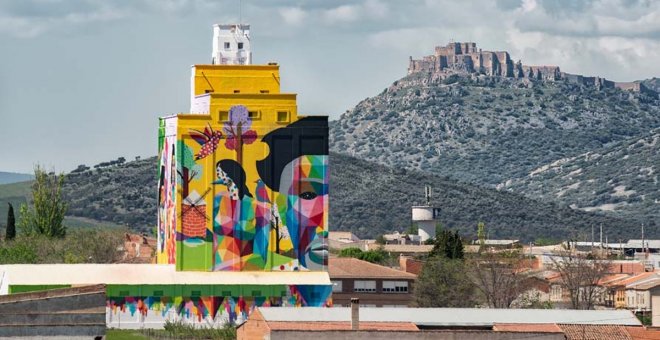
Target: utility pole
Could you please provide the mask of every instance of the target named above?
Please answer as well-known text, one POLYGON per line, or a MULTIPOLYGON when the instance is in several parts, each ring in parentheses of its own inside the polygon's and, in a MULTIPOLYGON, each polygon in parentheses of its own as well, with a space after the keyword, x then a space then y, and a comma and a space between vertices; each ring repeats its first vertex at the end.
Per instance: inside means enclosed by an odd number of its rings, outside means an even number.
POLYGON ((644 225, 643 222, 641 226, 642 240, 642 252, 644 255, 645 251, 645 246, 644 229, 644 225))
POLYGON ((602 251, 603 247, 603 226, 601 222, 600 227, 600 248, 602 251))
POLYGON ((594 250, 594 227, 592 223, 591 230, 591 251, 593 254, 594 250))

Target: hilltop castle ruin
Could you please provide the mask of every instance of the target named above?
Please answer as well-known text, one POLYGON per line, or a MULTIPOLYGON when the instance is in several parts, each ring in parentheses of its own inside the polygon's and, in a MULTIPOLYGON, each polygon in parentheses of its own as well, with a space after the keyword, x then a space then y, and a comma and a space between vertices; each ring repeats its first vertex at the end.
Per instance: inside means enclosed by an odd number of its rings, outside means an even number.
POLYGON ((514 63, 507 51, 485 51, 478 49, 475 42, 452 42, 444 46, 436 46, 434 55, 425 56, 420 60, 416 60, 411 57, 408 70, 408 74, 420 72, 426 72, 436 74, 467 73, 478 73, 493 76, 550 80, 557 80, 561 78, 562 74, 558 66, 532 66, 524 65, 519 61, 514 63))
POLYGON ((512 78, 555 81, 560 79, 570 83, 587 86, 593 86, 599 89, 608 88, 616 88, 636 92, 642 92, 657 96, 659 95, 639 82, 614 82, 601 77, 593 76, 586 76, 562 72, 558 66, 539 66, 523 65, 520 60, 514 63, 507 51, 485 51, 478 49, 475 42, 451 42, 444 46, 436 46, 433 55, 424 56, 420 59, 409 58, 408 74, 421 73, 428 73, 435 77, 443 78, 453 74, 479 74, 512 78))

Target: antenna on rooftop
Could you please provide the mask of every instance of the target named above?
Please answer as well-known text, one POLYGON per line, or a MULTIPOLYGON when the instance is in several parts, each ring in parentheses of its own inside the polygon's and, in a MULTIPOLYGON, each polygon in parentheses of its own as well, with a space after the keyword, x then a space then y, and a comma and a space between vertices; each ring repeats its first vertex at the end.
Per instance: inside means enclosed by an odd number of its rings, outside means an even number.
POLYGON ((432 190, 431 186, 427 185, 425 187, 425 193, 426 205, 429 206, 430 206, 430 203, 432 195, 432 190))

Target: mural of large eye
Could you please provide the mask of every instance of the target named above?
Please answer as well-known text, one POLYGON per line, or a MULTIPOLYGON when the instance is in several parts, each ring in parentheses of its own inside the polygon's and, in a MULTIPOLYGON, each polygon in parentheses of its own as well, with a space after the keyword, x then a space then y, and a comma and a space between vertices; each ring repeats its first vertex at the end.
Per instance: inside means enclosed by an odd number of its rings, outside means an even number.
POLYGON ((318 195, 316 193, 307 191, 309 192, 304 192, 299 195, 299 197, 306 200, 310 200, 316 198, 318 195))

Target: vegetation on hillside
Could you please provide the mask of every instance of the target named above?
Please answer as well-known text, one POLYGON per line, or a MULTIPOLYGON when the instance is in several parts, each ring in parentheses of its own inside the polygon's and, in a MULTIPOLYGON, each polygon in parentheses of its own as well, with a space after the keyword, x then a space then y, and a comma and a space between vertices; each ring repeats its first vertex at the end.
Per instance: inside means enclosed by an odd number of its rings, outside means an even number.
MULTIPOLYGON (((633 222, 560 207, 552 203, 532 200, 517 194, 474 186, 444 177, 418 171, 396 169, 334 153, 331 158, 330 230, 350 231, 363 238, 372 237, 395 231, 403 232, 411 227, 410 206, 423 203, 424 184, 432 185, 435 195, 432 202, 441 208, 441 222, 446 228, 454 229, 471 238, 476 232, 476 225, 480 220, 487 224, 489 238, 513 238, 529 241, 538 238, 575 238, 590 232, 591 225, 620 226, 618 237, 631 237, 637 230, 637 224, 633 222)), ((64 222, 70 225, 71 218, 83 219, 78 225, 101 223, 126 225, 133 231, 150 233, 156 222, 156 192, 155 187, 156 157, 68 175, 63 183, 63 194, 68 204, 68 219, 64 222)), ((0 186, 1 195, 5 186, 0 186)))
MULTIPOLYGON (((446 79, 437 79, 421 74, 414 74, 397 81, 378 95, 364 100, 331 124, 331 146, 333 150, 390 166, 395 169, 417 169, 447 176, 466 182, 490 186, 525 178, 533 170, 556 161, 576 156, 648 134, 651 130, 660 127, 660 101, 657 94, 631 92, 613 88, 577 85, 564 80, 556 81, 524 80, 472 75, 455 75, 446 79)), ((645 209, 635 201, 630 201, 627 218, 652 220, 645 209)), ((622 167, 603 167, 600 175, 609 179, 616 170, 626 171, 636 163, 621 162, 622 167)), ((536 198, 534 190, 521 185, 512 188, 517 192, 536 198)), ((646 160, 650 164, 660 164, 660 159, 656 153, 646 160)), ((590 196, 589 201, 599 198, 590 196)))
POLYGON ((620 142, 607 147, 593 150, 583 154, 540 166, 532 171, 527 176, 502 184, 501 188, 517 192, 524 192, 530 196, 546 200, 553 200, 575 208, 590 211, 600 211, 631 219, 636 219, 650 226, 650 230, 657 230, 654 226, 660 219, 660 185, 658 181, 658 174, 660 162, 660 129, 651 133, 620 142))

